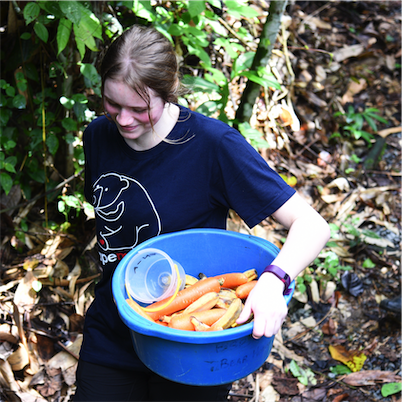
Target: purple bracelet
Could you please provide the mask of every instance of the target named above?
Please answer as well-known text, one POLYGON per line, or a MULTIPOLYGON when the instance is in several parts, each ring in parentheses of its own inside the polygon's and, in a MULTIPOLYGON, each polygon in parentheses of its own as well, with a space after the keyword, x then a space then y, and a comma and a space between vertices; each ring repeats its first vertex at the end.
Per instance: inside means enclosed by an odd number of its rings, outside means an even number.
POLYGON ((291 289, 289 289, 291 282, 290 276, 279 267, 275 265, 269 265, 264 269, 263 273, 271 273, 278 277, 284 284, 285 285, 283 294, 285 295, 289 295, 291 293, 291 289))

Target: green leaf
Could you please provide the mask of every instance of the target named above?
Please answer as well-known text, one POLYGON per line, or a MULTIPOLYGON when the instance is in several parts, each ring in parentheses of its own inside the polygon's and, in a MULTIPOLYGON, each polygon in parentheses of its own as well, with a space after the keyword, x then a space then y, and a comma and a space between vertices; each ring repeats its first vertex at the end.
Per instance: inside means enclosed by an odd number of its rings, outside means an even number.
POLYGON ((203 1, 188 1, 188 11, 191 17, 197 16, 202 14, 203 11, 204 13, 205 7, 205 2, 203 1))
POLYGON ((0 184, 7 196, 8 194, 11 189, 13 184, 13 180, 12 179, 8 174, 4 172, 0 172, 0 184))
POLYGON ((84 104, 88 103, 88 99, 87 98, 84 94, 78 93, 79 94, 74 94, 73 93, 72 98, 75 102, 76 103, 84 104))
POLYGON ((6 151, 9 151, 16 147, 16 142, 12 140, 10 140, 6 141, 3 145, 2 143, 3 146, 6 151))
POLYGON ((200 92, 206 92, 210 93, 215 91, 219 93, 219 86, 204 79, 200 77, 196 77, 188 75, 185 75, 182 81, 184 85, 189 86, 190 86, 193 91, 200 92))
POLYGON ((23 92, 27 90, 27 81, 25 78, 24 73, 23 73, 20 71, 15 74, 15 75, 17 87, 19 90, 23 92))
POLYGON ((376 108, 366 108, 364 112, 364 116, 366 116, 368 115, 377 120, 386 124, 388 121, 382 117, 377 114, 378 113, 380 113, 380 110, 376 108))
POLYGON ((292 360, 290 363, 289 368, 293 376, 296 377, 296 378, 301 376, 302 374, 302 372, 296 361, 292 360))
POLYGON ((13 97, 15 96, 15 88, 11 86, 8 86, 5 91, 8 96, 13 97))
POLYGON ((137 17, 143 18, 148 21, 154 21, 156 18, 155 14, 150 3, 150 1, 146 1, 134 0, 132 3, 132 9, 134 13, 137 17))
POLYGON ((251 67, 255 54, 254 52, 244 52, 246 53, 241 53, 235 61, 234 65, 234 69, 233 74, 234 72, 235 76, 241 71, 247 70, 251 67))
POLYGON ((47 43, 49 34, 47 29, 42 23, 38 22, 36 22, 34 26, 34 30, 36 34, 43 42, 47 43))
POLYGON ((258 17, 259 13, 254 9, 245 4, 241 5, 242 1, 234 0, 225 0, 225 4, 227 8, 227 13, 238 19, 242 19, 242 17, 251 18, 258 17))
POLYGON ((57 55, 58 55, 64 50, 68 43, 72 29, 72 23, 70 20, 63 18, 64 19, 60 19, 57 31, 57 35, 56 35, 58 47, 58 51, 57 55))
POLYGON ((0 125, 5 127, 10 118, 12 114, 11 110, 9 109, 4 108, 0 108, 0 125))
POLYGON ((66 109, 70 109, 74 107, 75 101, 71 99, 65 97, 65 96, 61 96, 59 101, 66 109))
POLYGON ((59 141, 56 135, 48 135, 46 139, 46 144, 50 153, 53 155, 56 153, 59 146, 59 141))
POLYGON ((71 118, 67 117, 68 118, 64 118, 61 123, 63 127, 66 131, 77 131, 78 128, 77 123, 76 121, 71 118))
POLYGON ((78 50, 80 54, 81 60, 84 59, 85 53, 85 44, 83 40, 77 35, 76 30, 78 31, 79 30, 75 27, 77 26, 75 24, 73 28, 74 29, 75 39, 77 47, 78 50))
POLYGON ((86 63, 82 63, 80 67, 80 71, 83 75, 85 77, 93 83, 95 84, 96 83, 100 81, 100 77, 95 67, 91 64, 86 63))
POLYGON ((169 34, 173 36, 181 36, 183 32, 183 28, 179 25, 177 24, 173 24, 169 27, 168 32, 169 34))
POLYGON ((333 374, 338 375, 343 375, 352 373, 352 372, 347 366, 343 365, 335 365, 337 366, 330 367, 330 370, 333 374))
POLYGON ((78 3, 81 10, 80 9, 81 13, 82 16, 79 24, 84 25, 89 34, 90 35, 97 38, 102 40, 102 26, 99 20, 95 15, 95 14, 85 7, 80 3, 78 3))
POLYGON ((80 54, 82 60, 85 54, 85 46, 94 51, 98 51, 95 41, 94 36, 99 38, 101 38, 101 26, 99 22, 94 20, 93 17, 96 18, 91 14, 83 14, 82 19, 79 25, 75 24, 73 26, 77 47, 80 54))
POLYGON ((297 286, 298 291, 301 293, 305 293, 307 289, 305 284, 303 283, 298 283, 297 286))
POLYGON ((200 113, 204 114, 208 116, 211 116, 220 108, 221 104, 220 102, 212 101, 207 101, 197 107, 196 111, 200 113))
POLYGON ((210 82, 214 82, 218 84, 221 87, 228 84, 226 76, 225 76, 221 70, 207 66, 206 65, 206 69, 212 74, 205 74, 205 79, 210 82))
POLYGON ((231 59, 235 59, 244 51, 244 47, 225 38, 219 37, 213 43, 217 46, 223 47, 231 58, 231 59))
POLYGON ((269 148, 269 146, 268 142, 263 139, 262 134, 261 132, 251 127, 249 123, 246 122, 244 123, 239 124, 239 130, 244 137, 249 141, 250 141, 251 145, 256 148, 269 148))
POLYGON ((25 109, 26 107, 26 100, 24 96, 20 94, 17 94, 13 99, 12 103, 15 108, 20 109, 25 109))
POLYGON ((64 14, 60 9, 59 3, 62 3, 59 1, 40 1, 42 0, 38 1, 38 5, 49 14, 52 15, 58 19, 64 18, 64 14))
POLYGON ((336 270, 338 269, 333 267, 329 267, 327 268, 329 273, 334 277, 336 276, 338 270, 336 270))
POLYGON ((4 168, 8 171, 12 173, 16 173, 15 168, 15 166, 17 162, 17 157, 15 156, 9 156, 11 157, 7 157, 4 162, 4 168))
POLYGON ((381 236, 376 233, 375 232, 368 229, 364 229, 362 230, 362 234, 363 234, 368 237, 376 239, 381 239, 381 236))
POLYGON ((28 32, 23 32, 25 33, 21 34, 20 38, 23 40, 29 40, 31 38, 31 34, 28 32))
POLYGON ((23 14, 24 18, 27 26, 29 24, 37 18, 40 12, 40 7, 34 2, 30 2, 24 7, 23 14))
MULTIPOLYGON (((130 9, 133 7, 134 0, 124 0, 122 1, 121 2, 122 6, 126 7, 130 9)), ((149 4, 149 1, 148 2, 149 4)))
POLYGON ((277 81, 266 79, 268 78, 263 78, 259 76, 253 71, 244 71, 239 74, 240 76, 244 76, 251 80, 252 81, 264 87, 264 88, 271 87, 277 87, 277 81))
POLYGON ((363 268, 373 268, 377 266, 372 262, 373 261, 369 258, 368 258, 364 260, 363 265, 362 263, 363 268))
POLYGON ((383 397, 385 397, 401 392, 402 388, 402 383, 398 382, 399 383, 388 383, 383 385, 381 389, 381 393, 383 397))
POLYGON ((359 237, 361 233, 360 232, 358 229, 353 226, 349 224, 345 223, 344 226, 348 233, 356 237, 359 237))
POLYGON ((78 2, 76 1, 59 1, 58 3, 60 7, 60 10, 64 13, 68 20, 75 24, 79 24, 81 19, 81 8, 78 2))

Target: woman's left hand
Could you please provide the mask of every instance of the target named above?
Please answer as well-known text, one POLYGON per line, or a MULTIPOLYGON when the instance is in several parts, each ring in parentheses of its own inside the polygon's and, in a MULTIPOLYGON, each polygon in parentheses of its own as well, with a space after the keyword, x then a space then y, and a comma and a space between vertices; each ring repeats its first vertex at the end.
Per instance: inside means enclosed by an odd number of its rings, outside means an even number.
POLYGON ((257 340, 263 336, 270 337, 278 333, 287 315, 288 310, 286 302, 283 295, 284 284, 274 275, 270 273, 264 273, 259 279, 257 284, 250 293, 245 303, 245 307, 237 321, 238 324, 242 324, 247 321, 251 314, 254 313, 254 323, 252 336, 257 340))

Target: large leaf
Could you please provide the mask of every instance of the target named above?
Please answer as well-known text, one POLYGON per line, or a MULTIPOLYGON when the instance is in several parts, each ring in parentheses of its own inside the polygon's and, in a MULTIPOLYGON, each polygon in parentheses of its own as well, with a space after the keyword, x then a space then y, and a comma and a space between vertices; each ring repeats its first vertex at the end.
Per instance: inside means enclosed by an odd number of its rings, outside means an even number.
POLYGON ((188 1, 188 11, 191 17, 194 17, 200 15, 205 9, 205 2, 203 1, 188 1))
POLYGON ((184 85, 189 86, 191 87, 193 91, 204 91, 210 93, 215 91, 218 92, 219 90, 219 86, 204 79, 200 77, 194 77, 189 75, 185 75, 182 81, 184 85))
POLYGON ((57 151, 59 146, 59 141, 56 135, 52 134, 50 134, 46 139, 46 144, 50 153, 54 156, 57 151))
POLYGON ((34 26, 34 30, 36 34, 43 42, 47 43, 49 34, 47 28, 42 23, 38 22, 36 22, 34 26))
POLYGON ((70 21, 75 24, 79 24, 81 20, 81 11, 82 9, 77 1, 59 1, 58 3, 60 7, 61 10, 70 21))
POLYGON ((0 172, 0 182, 1 186, 7 195, 11 189, 13 184, 13 180, 12 179, 8 174, 4 172, 0 172))
POLYGON ((251 18, 258 17, 259 13, 254 9, 247 5, 244 1, 236 0, 228 0, 225 2, 227 9, 227 13, 235 18, 240 19, 243 17, 247 18, 251 18))
POLYGON ((57 38, 58 51, 58 55, 64 50, 68 43, 72 29, 72 22, 66 18, 62 18, 59 22, 56 39, 57 38))
POLYGON ((13 99, 12 103, 15 108, 20 109, 25 109, 26 107, 26 101, 25 97, 21 94, 17 94, 13 99))
POLYGON ((40 8, 37 3, 32 2, 30 2, 24 7, 23 14, 26 24, 27 25, 33 21, 38 17, 40 12, 40 8))

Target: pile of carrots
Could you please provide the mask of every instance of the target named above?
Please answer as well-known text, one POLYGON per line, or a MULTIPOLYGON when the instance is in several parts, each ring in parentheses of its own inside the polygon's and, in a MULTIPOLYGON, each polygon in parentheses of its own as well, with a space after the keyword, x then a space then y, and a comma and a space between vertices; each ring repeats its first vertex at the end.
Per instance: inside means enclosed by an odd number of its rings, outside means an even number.
POLYGON ((125 299, 131 308, 137 313, 148 320, 172 328, 191 331, 214 331, 226 329, 236 326, 236 321, 242 311, 245 301, 257 282, 257 273, 254 268, 241 273, 228 273, 212 277, 206 277, 200 273, 201 280, 186 274, 186 286, 172 300, 168 298, 154 303, 146 307, 142 307, 131 298, 125 299))

